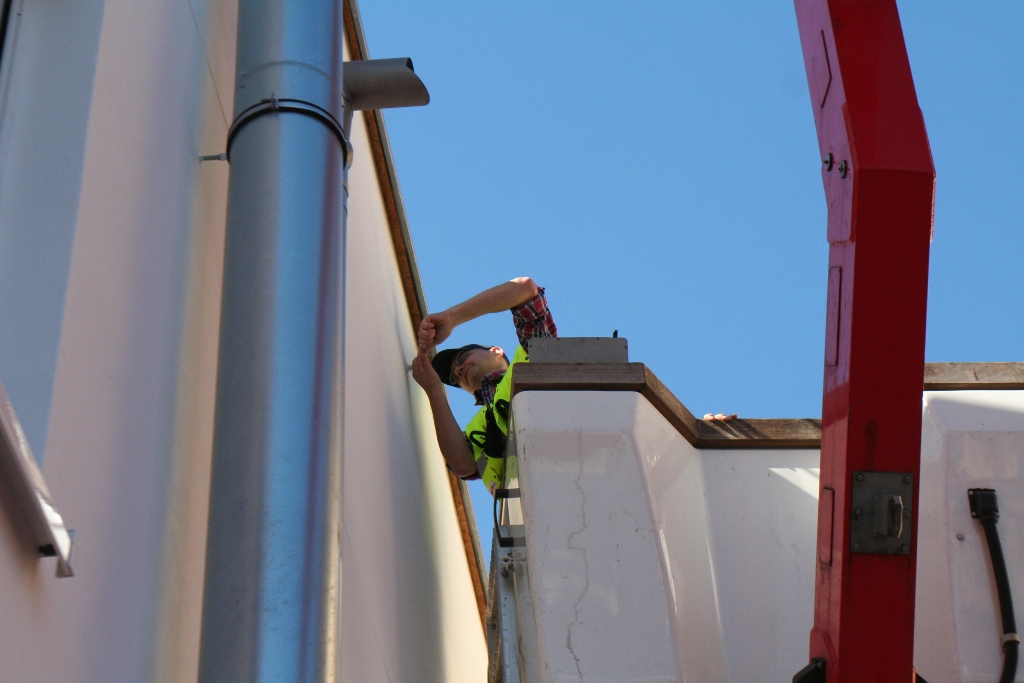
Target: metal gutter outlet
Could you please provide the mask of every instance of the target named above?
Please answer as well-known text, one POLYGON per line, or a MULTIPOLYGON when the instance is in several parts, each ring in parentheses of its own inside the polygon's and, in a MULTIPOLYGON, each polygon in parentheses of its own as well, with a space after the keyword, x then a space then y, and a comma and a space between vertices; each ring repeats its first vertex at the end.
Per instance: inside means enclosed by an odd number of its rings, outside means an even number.
POLYGON ((427 105, 430 100, 429 94, 424 84, 414 72, 412 60, 408 58, 380 59, 352 61, 343 63, 343 84, 346 98, 351 104, 353 110, 366 110, 427 105))

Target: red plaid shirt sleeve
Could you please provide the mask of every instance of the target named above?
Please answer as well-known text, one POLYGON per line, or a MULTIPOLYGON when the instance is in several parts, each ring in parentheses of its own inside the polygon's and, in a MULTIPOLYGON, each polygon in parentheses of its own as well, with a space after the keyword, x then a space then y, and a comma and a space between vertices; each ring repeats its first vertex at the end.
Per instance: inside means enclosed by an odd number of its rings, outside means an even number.
POLYGON ((543 337, 557 337, 557 329, 546 300, 545 291, 542 287, 534 298, 514 308, 510 308, 520 344, 525 347, 528 339, 543 337))

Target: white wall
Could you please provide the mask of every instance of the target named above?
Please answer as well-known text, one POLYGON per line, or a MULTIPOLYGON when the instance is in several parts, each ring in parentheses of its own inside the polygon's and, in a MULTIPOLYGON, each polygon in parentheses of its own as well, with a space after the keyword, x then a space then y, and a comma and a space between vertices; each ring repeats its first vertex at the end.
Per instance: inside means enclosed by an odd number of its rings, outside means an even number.
POLYGON ((24 3, 22 21, 35 26, 31 51, 20 38, 9 58, 17 76, 5 102, 4 137, 13 156, 4 161, 5 176, 20 179, 3 190, 19 195, 0 217, 4 232, 18 235, 18 256, 3 262, 4 279, 28 285, 40 298, 21 303, 26 325, 6 329, 21 341, 4 349, 13 356, 25 352, 31 371, 14 401, 23 422, 46 433, 34 443, 45 452, 43 471, 58 507, 76 533, 74 578, 54 580, 52 561, 37 560, 12 541, 6 518, 0 553, 4 679, 11 681, 180 681, 195 675, 202 584, 227 164, 199 164, 198 154, 222 151, 230 113, 234 54, 234 4, 223 0, 145 3, 109 0, 104 3, 24 3), (69 88, 59 81, 68 69, 69 88))
POLYGON ((438 449, 426 398, 407 370, 416 352, 416 342, 393 253, 393 249, 361 112, 353 120, 354 163, 351 170, 347 267, 346 392, 342 630, 343 681, 481 681, 486 679, 487 656, 483 632, 443 460, 438 449))
MULTIPOLYGON (((0 512, 0 674, 4 683, 186 681, 196 677, 205 552, 228 163, 198 161, 199 155, 223 152, 232 109, 236 0, 98 0, 64 3, 42 1, 25 2, 0 132, 0 374, 37 449, 55 504, 75 533, 74 578, 55 580, 53 563, 21 545, 8 514, 0 512)), ((355 117, 348 280, 347 412, 342 664, 353 680, 478 680, 487 666, 482 631, 442 460, 437 452, 421 392, 413 389, 404 367, 413 352, 413 334, 362 123, 355 117)))

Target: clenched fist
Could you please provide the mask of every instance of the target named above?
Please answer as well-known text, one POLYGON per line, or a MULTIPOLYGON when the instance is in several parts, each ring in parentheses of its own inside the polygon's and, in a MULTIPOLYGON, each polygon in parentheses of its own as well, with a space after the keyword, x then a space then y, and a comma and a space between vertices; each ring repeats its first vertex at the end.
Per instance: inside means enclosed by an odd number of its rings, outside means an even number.
POLYGON ((455 322, 451 313, 444 311, 439 313, 434 313, 427 316, 421 322, 418 333, 418 340, 420 348, 426 350, 436 346, 448 338, 455 326, 455 322))

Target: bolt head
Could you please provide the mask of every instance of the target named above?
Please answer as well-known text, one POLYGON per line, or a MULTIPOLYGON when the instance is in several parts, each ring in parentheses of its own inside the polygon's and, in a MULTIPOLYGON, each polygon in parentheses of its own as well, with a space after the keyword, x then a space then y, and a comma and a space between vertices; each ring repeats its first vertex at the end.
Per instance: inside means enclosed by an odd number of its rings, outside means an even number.
POLYGON ((958 541, 962 541, 965 540, 965 536, 962 532, 958 532, 955 536, 958 541))
POLYGON ((855 519, 859 519, 862 516, 863 512, 861 508, 858 508, 854 510, 854 515, 855 519))
POLYGON ((856 480, 859 481, 863 481, 865 477, 864 476, 862 473, 860 473, 856 475, 856 480))
POLYGON ((912 477, 908 475, 903 478, 904 483, 906 483, 908 484, 912 482, 912 477))
POLYGON ((907 544, 903 544, 902 546, 901 544, 901 551, 903 552, 907 552, 909 551, 909 547, 907 544))
POLYGON ((853 547, 854 547, 855 550, 859 550, 861 549, 861 545, 859 542, 855 542, 853 547))

